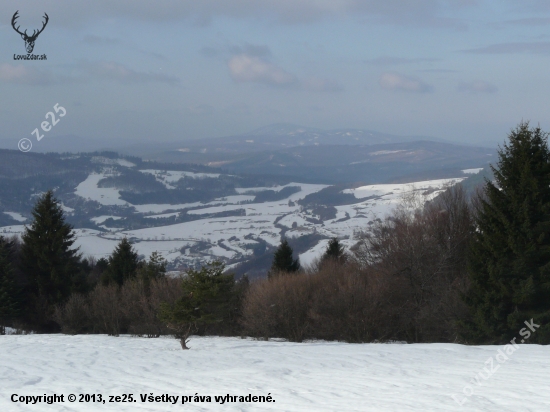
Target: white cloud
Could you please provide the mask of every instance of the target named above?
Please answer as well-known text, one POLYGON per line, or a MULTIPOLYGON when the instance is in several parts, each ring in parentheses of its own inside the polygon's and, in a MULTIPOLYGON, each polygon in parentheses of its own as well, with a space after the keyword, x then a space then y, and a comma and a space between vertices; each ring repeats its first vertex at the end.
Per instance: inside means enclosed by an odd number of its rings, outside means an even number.
POLYGON ((8 83, 32 85, 47 85, 55 83, 54 79, 51 73, 19 65, 6 64, 0 64, 0 81, 8 83))
POLYGON ((245 54, 239 54, 231 58, 228 62, 228 67, 232 78, 237 82, 250 82, 261 83, 279 87, 287 87, 296 84, 297 80, 295 76, 274 64, 262 58, 245 54))
POLYGON ((314 77, 306 79, 302 82, 302 87, 304 90, 316 92, 324 92, 335 93, 340 92, 344 90, 344 88, 341 84, 336 81, 330 79, 326 79, 314 77))
POLYGON ((433 90, 432 86, 431 86, 417 78, 413 77, 410 77, 395 73, 388 73, 381 74, 379 81, 381 87, 387 90, 396 90, 403 91, 420 93, 424 93, 429 92, 433 90))
POLYGON ((432 62, 438 61, 438 59, 426 58, 408 58, 385 56, 383 56, 378 58, 365 60, 366 63, 372 65, 383 66, 398 65, 419 63, 432 62))
POLYGON ((231 77, 237 82, 240 83, 250 82, 255 83, 260 83, 276 87, 285 88, 289 88, 311 92, 324 92, 333 93, 343 91, 343 86, 334 80, 316 77, 312 77, 301 79, 285 70, 277 65, 259 56, 242 53, 230 58, 227 62, 231 77))
POLYGON ((484 81, 473 81, 469 82, 461 82, 458 87, 458 90, 461 91, 475 93, 496 93, 499 89, 494 85, 484 81))
POLYGON ((511 54, 522 53, 545 54, 550 54, 550 42, 546 41, 541 42, 526 42, 504 43, 495 44, 473 49, 462 50, 462 52, 478 54, 511 54))
POLYGON ((176 77, 163 74, 140 72, 130 69, 123 65, 112 62, 101 62, 93 63, 85 61, 79 64, 80 68, 90 76, 95 77, 113 80, 123 83, 137 83, 158 82, 172 84, 176 84, 180 82, 176 77))
POLYGON ((105 46, 110 45, 114 45, 119 43, 119 40, 112 38, 93 35, 85 35, 82 41, 83 43, 93 45, 105 46))

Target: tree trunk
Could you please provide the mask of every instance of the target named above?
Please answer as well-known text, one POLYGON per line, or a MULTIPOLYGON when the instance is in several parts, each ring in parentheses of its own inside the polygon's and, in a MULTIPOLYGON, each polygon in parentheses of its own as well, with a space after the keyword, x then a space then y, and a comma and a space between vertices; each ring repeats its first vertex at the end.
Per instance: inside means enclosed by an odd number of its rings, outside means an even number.
POLYGON ((188 341, 187 337, 183 337, 180 339, 180 343, 183 350, 189 350, 190 348, 186 346, 188 341))
POLYGON ((187 350, 191 349, 187 346, 189 339, 188 339, 192 332, 196 331, 197 329, 195 325, 190 323, 186 331, 182 331, 179 335, 180 341, 181 346, 183 350, 187 350))

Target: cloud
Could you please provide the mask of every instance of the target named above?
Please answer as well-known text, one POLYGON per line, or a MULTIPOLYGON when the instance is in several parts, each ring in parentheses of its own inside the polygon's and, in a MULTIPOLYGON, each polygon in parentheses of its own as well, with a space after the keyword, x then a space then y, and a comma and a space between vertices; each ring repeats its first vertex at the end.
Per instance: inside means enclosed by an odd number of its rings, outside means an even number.
POLYGON ((245 43, 243 46, 233 45, 228 45, 208 46, 202 47, 199 51, 200 54, 206 57, 213 58, 227 58, 233 56, 246 54, 245 55, 264 58, 271 56, 271 49, 266 45, 245 43))
POLYGON ((265 58, 271 56, 271 52, 270 48, 266 45, 261 45, 245 43, 245 46, 230 46, 229 51, 232 55, 236 55, 245 54, 250 56, 259 57, 265 58))
POLYGON ((501 43, 473 49, 462 50, 461 52, 477 54, 513 54, 522 53, 545 54, 550 54, 550 42, 518 42, 516 43, 501 43))
POLYGON ((189 114, 202 116, 205 115, 210 115, 214 114, 215 110, 213 106, 206 104, 200 104, 202 105, 191 106, 187 107, 187 111, 189 114))
POLYGON ((155 82, 171 84, 175 84, 179 83, 179 79, 173 76, 163 74, 139 72, 135 71, 117 63, 111 62, 101 62, 93 63, 85 61, 79 64, 79 68, 90 76, 93 77, 117 81, 121 83, 131 84, 132 83, 144 83, 155 82))
POLYGON ((494 85, 484 81, 473 81, 469 82, 459 82, 458 90, 463 92, 480 93, 496 93, 499 89, 494 85))
POLYGON ((139 52, 147 56, 148 56, 152 57, 161 61, 167 61, 167 58, 163 55, 159 53, 151 51, 145 50, 141 50, 140 48, 139 52))
POLYGON ((119 40, 112 38, 104 37, 93 35, 85 35, 82 41, 83 43, 93 45, 98 45, 103 46, 110 45, 114 45, 119 43, 119 40))
POLYGON ((434 62, 439 61, 439 59, 423 58, 408 58, 396 57, 385 56, 377 58, 365 60, 365 63, 378 66, 386 66, 395 65, 410 64, 428 62, 434 62))
POLYGON ((536 26, 545 26, 550 24, 550 18, 544 18, 541 17, 537 18, 527 18, 511 20, 504 22, 504 23, 508 25, 512 25, 529 26, 529 27, 536 26))
POLYGON ((450 69, 437 69, 433 68, 435 69, 425 69, 419 70, 420 72, 439 73, 454 73, 458 72, 458 70, 450 69))
POLYGON ((227 64, 232 78, 239 83, 248 82, 261 83, 278 87, 287 87, 297 83, 297 78, 278 66, 266 60, 256 56, 252 56, 245 54, 240 54, 231 58, 227 64))
POLYGON ((13 84, 36 85, 43 86, 58 83, 51 73, 33 68, 18 65, 4 64, 0 64, 0 81, 13 84))
MULTIPOLYGON (((279 88, 288 88, 312 92, 319 92, 336 93, 345 90, 339 82, 329 79, 317 77, 310 77, 301 79, 268 60, 258 56, 241 53, 230 58, 227 63, 231 77, 238 83, 259 83, 279 88)), ((262 52, 260 54, 265 55, 266 51, 257 50, 262 52)))
MULTIPOLYGON (((478 0, 297 0, 165 0, 160 3, 147 0, 96 0, 92 2, 81 0, 28 0, 17 5, 23 15, 34 15, 47 9, 50 16, 55 16, 57 24, 66 27, 77 27, 83 23, 108 17, 161 22, 187 20, 203 25, 208 24, 213 18, 221 16, 239 19, 257 19, 270 20, 286 24, 300 24, 343 16, 349 16, 365 18, 370 21, 393 24, 446 27, 455 28, 464 25, 459 20, 445 15, 452 15, 455 10, 477 5, 478 0)), ((3 2, 8 4, 0 4, 0 14, 5 16, 13 14, 13 3, 3 2)))
POLYGON ((335 80, 324 78, 314 76, 302 79, 271 61, 272 52, 267 45, 245 43, 241 46, 235 45, 211 46, 200 48, 199 53, 206 57, 220 59, 224 59, 229 70, 230 75, 235 82, 240 83, 259 83, 275 87, 314 92, 325 92, 332 93, 339 92, 344 90, 343 86, 335 80))
POLYGON ((322 92, 335 93, 342 92, 345 88, 338 82, 330 79, 326 79, 313 77, 301 81, 301 87, 305 90, 315 92, 322 92))
POLYGON ((387 73, 382 74, 379 80, 379 83, 381 87, 387 90, 393 90, 410 92, 419 93, 425 93, 433 91, 433 87, 422 81, 414 77, 410 77, 395 73, 391 73, 387 72, 387 73))

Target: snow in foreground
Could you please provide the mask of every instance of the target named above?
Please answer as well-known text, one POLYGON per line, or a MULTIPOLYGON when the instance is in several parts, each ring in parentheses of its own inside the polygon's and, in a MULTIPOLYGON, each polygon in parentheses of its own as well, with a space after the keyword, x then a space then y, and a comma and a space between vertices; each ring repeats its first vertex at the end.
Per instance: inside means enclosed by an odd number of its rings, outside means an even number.
POLYGON ((478 387, 474 378, 485 366, 488 358, 495 358, 499 346, 470 347, 453 344, 351 344, 328 342, 297 343, 256 341, 236 338, 192 338, 190 351, 182 351, 176 340, 167 338, 153 339, 125 337, 45 335, 0 336, 0 411, 254 411, 261 410, 286 411, 550 411, 550 394, 548 390, 548 374, 550 366, 550 346, 522 345, 502 364, 495 363, 496 372, 478 387), (65 403, 27 405, 10 401, 11 395, 25 396, 64 394, 65 403), (272 396, 275 403, 216 403, 214 396, 227 394, 241 396, 272 396), (68 394, 102 394, 107 403, 71 403, 67 401, 68 394), (178 404, 141 402, 140 395, 179 396, 178 404), (137 403, 108 403, 110 395, 132 394, 137 403), (181 396, 212 396, 212 402, 181 404, 181 396), (468 385, 475 391, 461 407, 450 395, 456 394, 459 401, 464 399, 463 388, 468 385))

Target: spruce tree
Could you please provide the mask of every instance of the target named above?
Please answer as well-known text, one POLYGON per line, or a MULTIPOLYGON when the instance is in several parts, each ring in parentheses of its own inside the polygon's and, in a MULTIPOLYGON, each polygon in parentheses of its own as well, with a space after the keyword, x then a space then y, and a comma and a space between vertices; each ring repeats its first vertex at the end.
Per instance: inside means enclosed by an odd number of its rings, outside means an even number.
POLYGON ((13 245, 13 243, 0 236, 0 335, 5 335, 5 326, 9 325, 11 326, 19 314, 20 310, 20 295, 18 287, 16 285, 13 274, 13 268, 10 257, 13 245))
MULTIPOLYGON (((75 241, 75 235, 70 224, 66 223, 61 206, 50 190, 41 196, 32 211, 34 221, 26 228, 22 237, 23 243, 21 251, 22 269, 29 282, 28 301, 31 306, 30 311, 34 311, 35 318, 39 323, 48 321, 55 305, 64 303, 71 293, 73 285, 73 278, 78 274, 79 268, 80 255, 77 248, 72 248, 75 241)), ((39 324, 35 327, 47 326, 39 324)))
POLYGON ((161 254, 156 251, 151 254, 151 256, 147 262, 140 262, 139 266, 137 270, 137 275, 143 282, 145 290, 146 295, 149 296, 151 283, 152 281, 162 279, 166 275, 166 271, 167 261, 163 258, 161 254))
POLYGON ((332 261, 340 263, 344 263, 346 258, 345 254, 345 250, 344 246, 340 244, 339 240, 335 237, 330 240, 324 253, 321 259, 321 263, 328 261, 332 261))
POLYGON ((267 277, 271 277, 279 273, 293 273, 299 271, 300 267, 299 258, 293 259, 293 250, 288 243, 286 239, 283 240, 276 251, 275 251, 273 260, 272 265, 267 277))
POLYGON ((109 264, 107 270, 102 275, 102 281, 104 284, 115 283, 120 286, 128 279, 133 278, 136 276, 139 263, 138 255, 127 238, 123 238, 116 247, 108 260, 109 264))
POLYGON ((476 229, 471 249, 468 269, 472 287, 464 298, 470 308, 471 318, 463 324, 465 338, 472 342, 487 343, 503 343, 518 335, 519 331, 526 326, 524 322, 533 319, 535 324, 542 325, 531 337, 530 342, 550 342, 550 153, 547 143, 547 135, 538 128, 530 129, 528 123, 522 123, 509 134, 509 141, 498 151, 499 161, 493 169, 495 182, 486 181, 476 220, 476 229))
POLYGON ((159 252, 155 251, 150 256, 149 261, 145 262, 138 268, 137 272, 138 276, 144 280, 144 281, 148 281, 161 278, 166 275, 166 271, 167 261, 162 256, 159 252))

